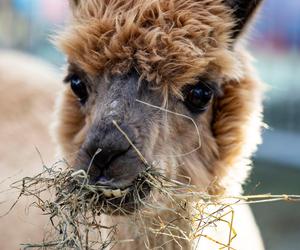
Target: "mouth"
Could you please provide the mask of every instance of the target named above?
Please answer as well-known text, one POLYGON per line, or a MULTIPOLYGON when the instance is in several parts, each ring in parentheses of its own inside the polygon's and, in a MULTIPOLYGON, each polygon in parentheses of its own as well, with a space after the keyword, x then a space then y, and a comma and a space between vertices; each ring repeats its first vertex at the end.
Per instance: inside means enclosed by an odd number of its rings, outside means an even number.
POLYGON ((137 182, 131 186, 124 189, 117 189, 99 188, 99 192, 101 200, 99 200, 99 205, 101 205, 101 211, 108 214, 115 215, 129 214, 133 213, 142 207, 144 202, 149 195, 150 191, 150 186, 145 183, 142 184, 137 182))
POLYGON ((130 188, 122 189, 124 190, 120 189, 111 189, 103 188, 103 189, 101 188, 100 190, 107 199, 112 198, 118 198, 126 196, 130 192, 130 188))
POLYGON ((94 209, 96 209, 99 213, 103 213, 111 215, 125 215, 132 214, 141 208, 151 192, 151 188, 144 173, 140 173, 139 176, 129 186, 122 188, 112 188, 98 184, 89 184, 88 178, 83 170, 78 171, 73 173, 73 180, 69 188, 70 192, 83 200, 88 204, 94 209))

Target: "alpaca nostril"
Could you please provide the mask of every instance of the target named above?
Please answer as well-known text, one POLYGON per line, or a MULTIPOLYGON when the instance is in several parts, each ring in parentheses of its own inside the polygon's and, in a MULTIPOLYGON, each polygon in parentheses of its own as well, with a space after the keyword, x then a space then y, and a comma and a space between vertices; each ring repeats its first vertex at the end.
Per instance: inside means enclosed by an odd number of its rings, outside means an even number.
POLYGON ((92 183, 103 186, 110 186, 114 179, 111 175, 107 173, 109 168, 113 161, 126 154, 130 148, 129 146, 128 148, 121 150, 103 149, 96 154, 92 157, 91 165, 95 166, 93 167, 94 174, 91 180, 92 183))
POLYGON ((115 160, 121 156, 127 153, 130 147, 127 148, 122 150, 107 149, 106 151, 105 149, 100 152, 96 155, 95 156, 92 163, 101 168, 108 168, 109 165, 115 160))

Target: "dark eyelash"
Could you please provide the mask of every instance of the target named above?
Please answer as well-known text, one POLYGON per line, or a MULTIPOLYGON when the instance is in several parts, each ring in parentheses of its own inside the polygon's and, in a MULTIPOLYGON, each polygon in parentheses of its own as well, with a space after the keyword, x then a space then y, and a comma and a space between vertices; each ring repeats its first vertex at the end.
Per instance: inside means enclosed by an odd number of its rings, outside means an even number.
MULTIPOLYGON (((219 85, 216 82, 204 79, 200 79, 198 82, 199 85, 199 83, 203 84, 212 91, 213 95, 213 96, 218 97, 222 96, 223 92, 219 85)), ((185 96, 185 92, 186 92, 191 88, 192 88, 193 85, 188 85, 184 87, 183 93, 185 96)))
POLYGON ((219 85, 215 82, 209 82, 205 81, 207 82, 202 82, 214 93, 212 94, 216 97, 220 97, 223 93, 223 92, 219 85))
POLYGON ((64 83, 69 83, 74 75, 76 74, 72 73, 68 73, 67 75, 63 80, 64 83))

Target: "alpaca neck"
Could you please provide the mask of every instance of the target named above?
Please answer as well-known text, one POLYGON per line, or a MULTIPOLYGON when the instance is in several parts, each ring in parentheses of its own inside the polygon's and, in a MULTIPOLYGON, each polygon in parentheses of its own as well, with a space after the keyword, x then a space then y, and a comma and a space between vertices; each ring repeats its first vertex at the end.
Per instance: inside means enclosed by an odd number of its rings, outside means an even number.
POLYGON ((116 234, 114 235, 115 239, 119 242, 114 249, 148 249, 156 248, 168 250, 185 249, 192 249, 192 242, 188 238, 191 228, 191 223, 188 223, 190 214, 187 210, 184 214, 181 210, 180 213, 180 219, 179 216, 174 214, 174 212, 163 212, 155 213, 150 216, 147 216, 142 218, 138 215, 133 218, 125 217, 118 217, 106 216, 105 221, 111 225, 118 225, 116 234), (168 227, 164 229, 164 225, 168 225, 168 227), (178 228, 173 230, 170 228, 178 228))

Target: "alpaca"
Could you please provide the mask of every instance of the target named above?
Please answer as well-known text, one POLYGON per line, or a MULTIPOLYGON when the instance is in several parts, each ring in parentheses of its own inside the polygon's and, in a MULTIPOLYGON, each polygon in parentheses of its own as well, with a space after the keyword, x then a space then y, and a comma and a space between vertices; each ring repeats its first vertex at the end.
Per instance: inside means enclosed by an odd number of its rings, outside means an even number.
MULTIPOLYGON (((31 176, 40 172, 42 168, 42 161, 37 150, 38 149, 46 165, 52 164, 54 157, 54 144, 52 141, 47 129, 50 124, 55 97, 55 93, 59 88, 59 75, 46 63, 31 56, 17 52, 0 50, 0 90, 1 94, 0 103, 0 111, 1 115, 0 132, 1 141, 0 150, 0 167, 1 171, 0 190, 0 215, 5 214, 16 199, 18 193, 8 190, 11 183, 20 179, 24 176, 31 176)), ((45 217, 41 215, 39 210, 31 208, 28 213, 27 206, 33 201, 28 199, 21 199, 15 208, 8 214, 0 218, 0 235, 1 249, 5 250, 20 249, 20 244, 23 243, 42 241, 44 234, 43 230, 47 222, 45 217)))
MULTIPOLYGON (((65 88, 60 99, 56 124, 56 138, 61 153, 75 169, 88 171, 90 183, 105 186, 104 195, 108 198, 122 196, 121 189, 127 192, 145 168, 145 161, 157 167, 167 178, 184 182, 188 179, 199 191, 222 195, 238 195, 242 193, 242 185, 249 174, 251 163, 250 158, 260 140, 260 131, 262 115, 262 95, 263 85, 252 68, 250 56, 243 47, 243 35, 261 0, 107 0, 103 1, 89 0, 70 0, 72 19, 63 32, 58 36, 57 43, 68 59, 68 71, 65 81, 65 88), (144 160, 136 153, 138 148, 144 160)), ((129 223, 128 216, 108 214, 102 216, 107 225, 118 224, 116 236, 118 240, 131 240, 130 242, 118 243, 113 249, 142 249, 146 248, 179 249, 217 249, 215 243, 205 239, 197 245, 192 241, 184 239, 171 240, 169 235, 156 235, 147 230, 146 236, 140 235, 136 226, 129 223)), ((236 206, 235 211, 235 225, 237 236, 230 247, 237 249, 263 249, 259 233, 248 206, 236 206)), ((156 210, 152 216, 166 223, 172 219, 167 211, 156 210)), ((132 213, 137 213, 140 208, 138 204, 125 204, 121 204, 132 213)), ((216 239, 223 238, 223 228, 207 229, 215 234, 216 239)), ((192 226, 185 222, 178 221, 176 225, 187 232, 192 226)), ((144 224, 150 226, 152 219, 145 219, 144 224)), ((190 216, 190 210, 183 216, 190 216)))

